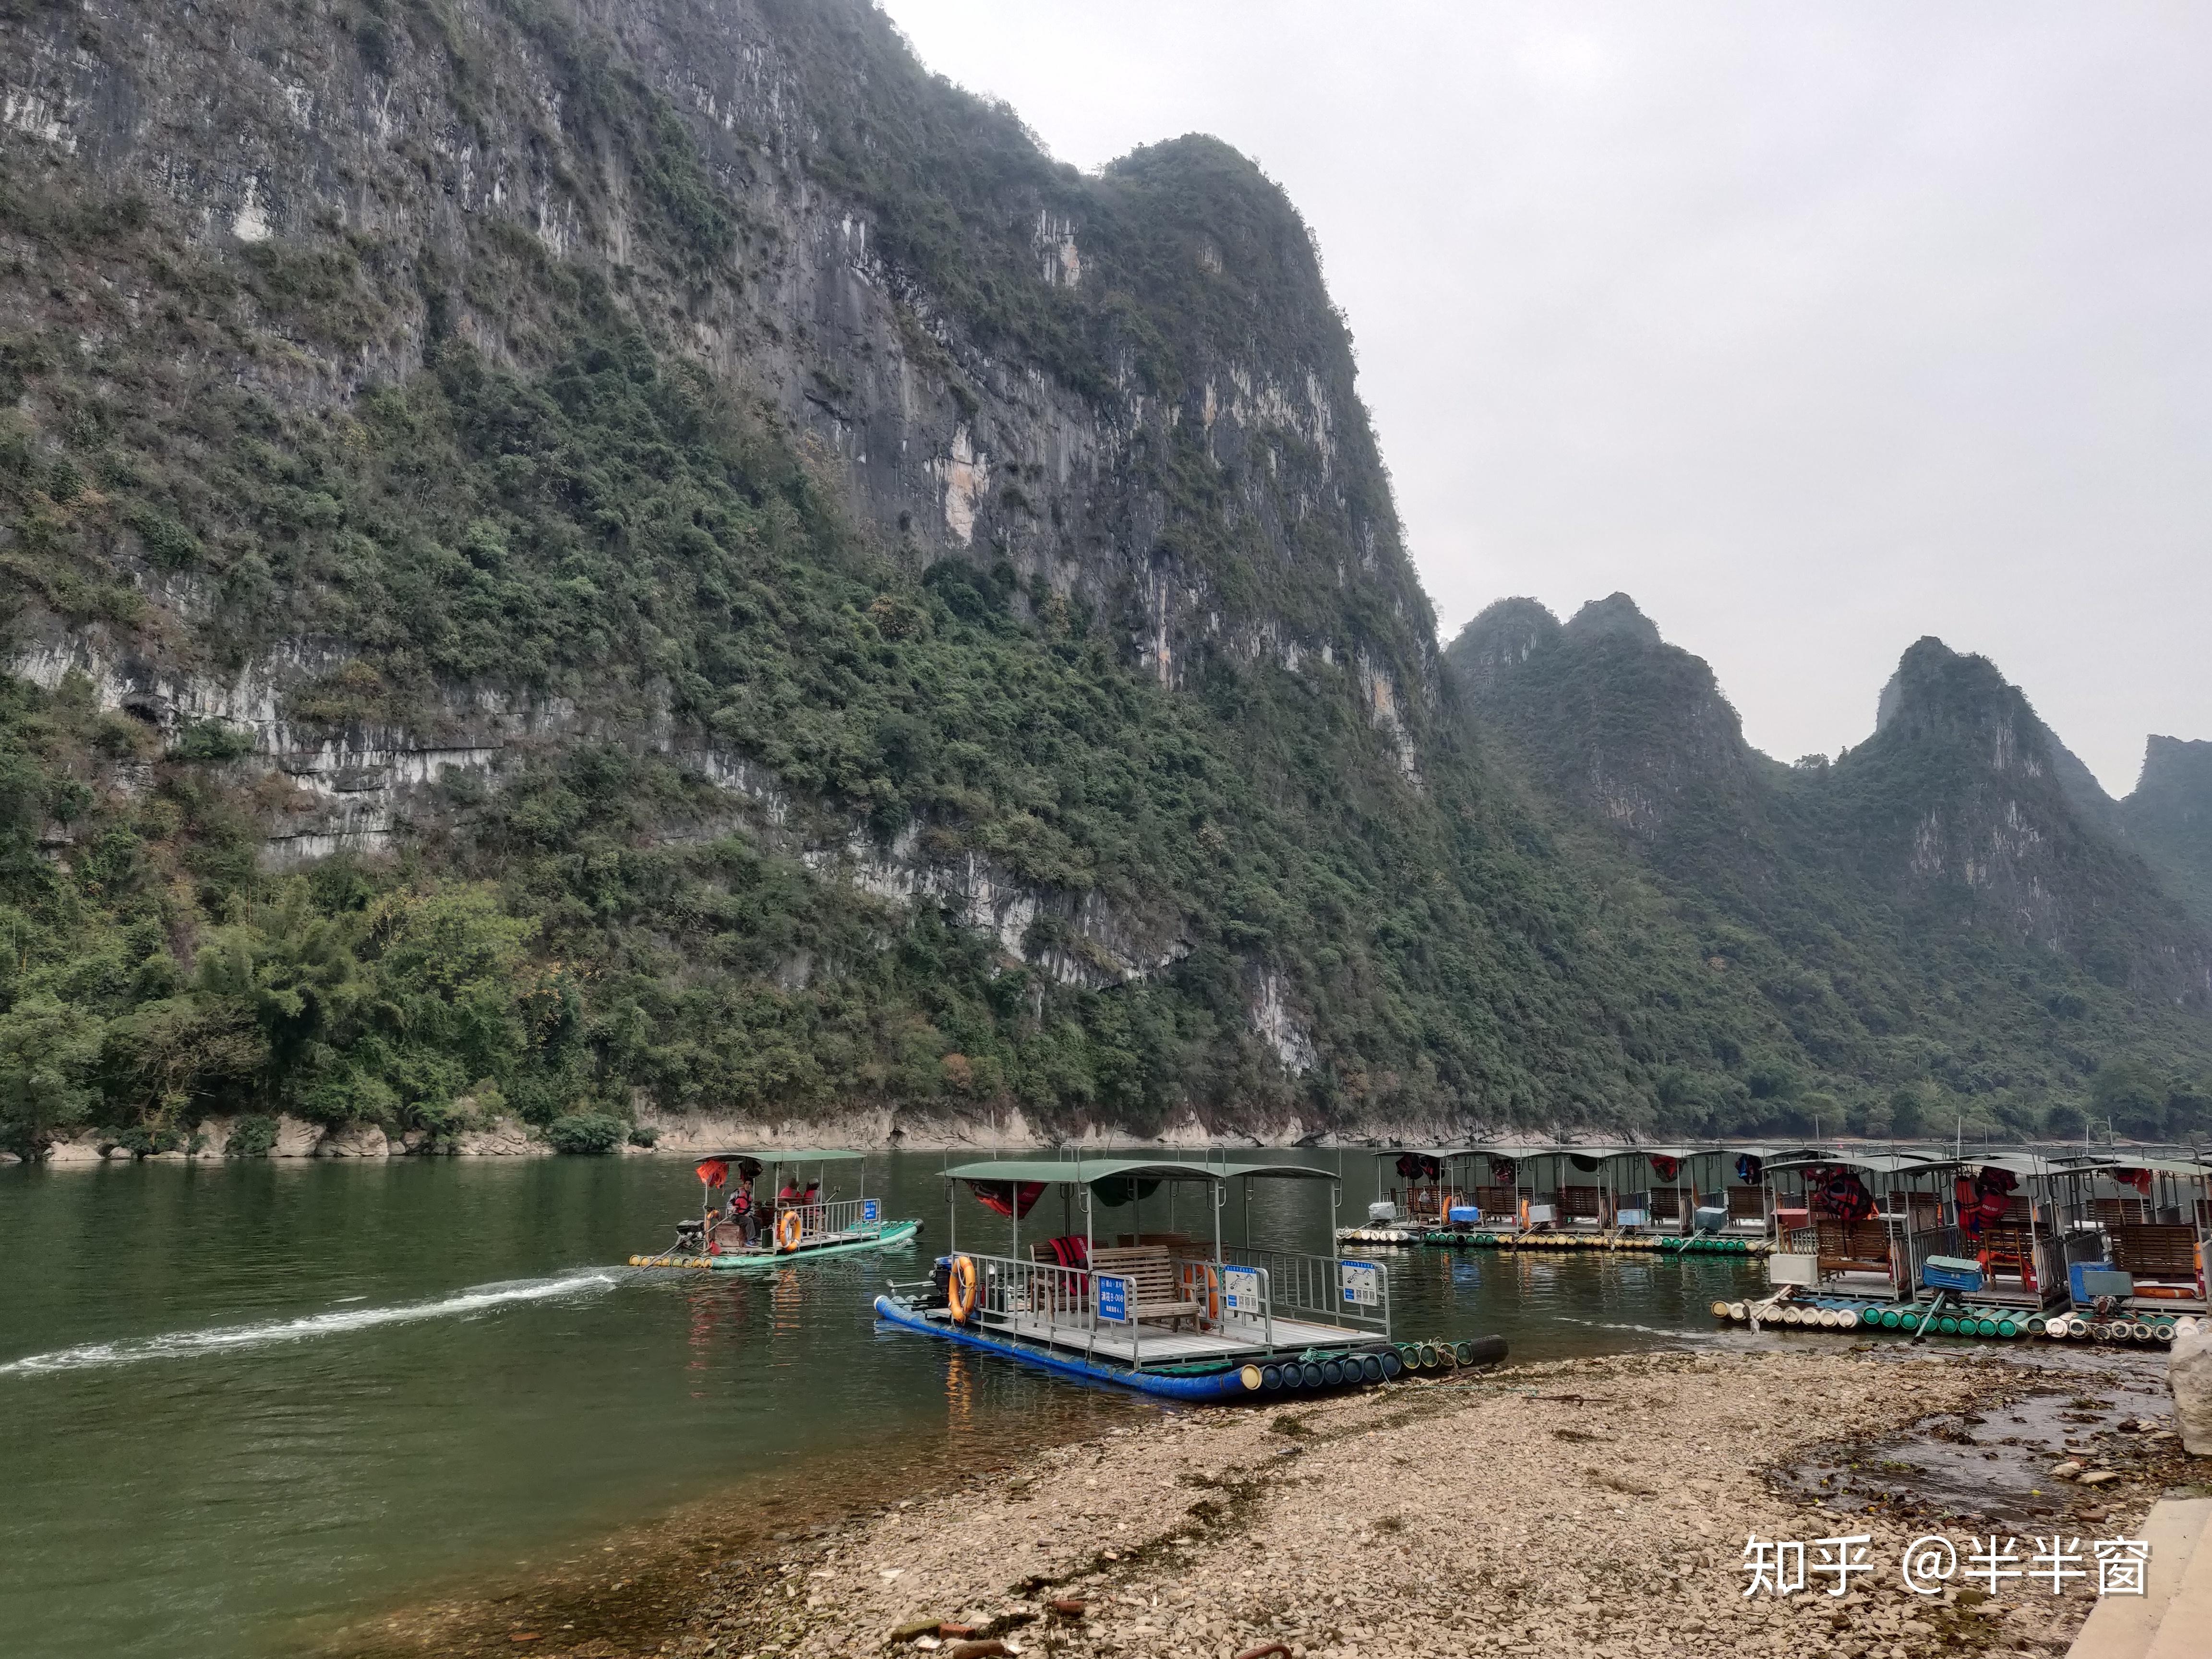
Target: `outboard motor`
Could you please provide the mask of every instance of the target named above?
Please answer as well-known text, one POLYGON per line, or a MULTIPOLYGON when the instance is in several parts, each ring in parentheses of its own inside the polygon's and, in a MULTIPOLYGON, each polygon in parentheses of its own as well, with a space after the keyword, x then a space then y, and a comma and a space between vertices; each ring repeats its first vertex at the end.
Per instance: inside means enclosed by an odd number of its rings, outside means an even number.
POLYGON ((930 1308, 941 1308, 948 1306, 951 1273, 951 1257, 943 1256, 936 1259, 931 1272, 929 1293, 925 1306, 930 1308))
POLYGON ((1370 1224, 1389 1224, 1395 1222, 1398 1218, 1398 1210, 1395 1202, 1387 1199, 1369 1204, 1367 1213, 1370 1224))
POLYGON ((704 1249, 704 1222, 697 1218, 680 1219, 676 1224, 677 1236, 675 1251, 680 1254, 698 1254, 704 1249))
POLYGON ((1693 1229, 1698 1235, 1716 1236, 1724 1231, 1729 1222, 1729 1210, 1724 1206, 1699 1207, 1693 1212, 1693 1229))

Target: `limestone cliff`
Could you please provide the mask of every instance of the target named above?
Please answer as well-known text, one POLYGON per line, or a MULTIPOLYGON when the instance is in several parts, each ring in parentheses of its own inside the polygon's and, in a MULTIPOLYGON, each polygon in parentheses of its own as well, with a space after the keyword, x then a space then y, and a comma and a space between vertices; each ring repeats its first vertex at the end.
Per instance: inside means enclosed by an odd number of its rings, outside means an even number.
MULTIPOLYGON (((945 556, 1006 571, 1015 615, 1053 604, 1096 613, 1162 684, 1183 685, 1212 659, 1340 670, 1409 778, 1435 690, 1429 612, 1405 561, 1339 325, 1297 215, 1244 160, 1203 138, 1157 146, 1089 180, 1042 156, 1012 117, 933 83, 862 4, 644 4, 30 9, 5 21, 9 152, 27 209, 47 210, 41 284, 14 283, 0 301, 8 327, 75 341, 94 372, 83 393, 99 419, 155 419, 216 386, 244 388, 277 413, 331 413, 366 391, 404 380, 449 339, 501 364, 540 365, 558 349, 546 279, 580 271, 609 285, 613 304, 798 436, 881 547, 917 571, 945 556), (231 301, 185 319, 163 287, 174 260, 231 301), (58 246, 52 219, 90 200, 117 222, 58 246), (158 355, 163 373, 112 372, 158 355)), ((279 859, 380 842, 407 796, 447 766, 490 768, 514 738, 700 716, 662 677, 602 657, 540 684, 433 671, 419 725, 306 738, 285 720, 287 694, 376 643, 290 592, 246 616, 220 545, 179 562, 141 529, 102 550, 149 605, 127 631, 74 617, 39 627, 16 666, 47 685, 71 663, 93 673, 106 701, 169 720, 212 716, 240 725, 321 800, 272 842, 279 859)))

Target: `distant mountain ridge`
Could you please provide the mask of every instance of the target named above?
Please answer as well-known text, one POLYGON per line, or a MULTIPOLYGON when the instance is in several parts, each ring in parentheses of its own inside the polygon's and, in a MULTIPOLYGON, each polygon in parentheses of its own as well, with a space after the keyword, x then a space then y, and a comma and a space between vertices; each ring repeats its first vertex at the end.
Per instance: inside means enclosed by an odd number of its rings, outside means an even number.
POLYGON ((2203 1066, 2203 1023, 2212 1003, 2212 934, 2186 907, 2187 890, 2172 872, 2207 855, 2206 769, 2192 745, 2157 749, 2159 772, 2125 804, 2113 802, 1992 664, 1924 638, 1907 649, 1879 699, 1875 730, 1840 757, 1783 765, 1752 750, 1707 664, 1664 641, 1625 595, 1613 594, 1562 625, 1531 600, 1502 600, 1470 622, 1445 654, 1476 729, 1495 732, 1540 791, 1576 819, 1609 829, 1613 846, 1656 873, 1723 945, 1714 959, 1756 964, 1763 991, 1808 1054, 1825 1065, 1909 1094, 1923 1084, 2011 1106, 2025 1126, 2051 1100, 2091 1086, 2100 1064, 2148 1042, 2189 1099, 2203 1066))
POLYGON ((2200 929, 2212 933, 2212 741, 2180 739, 2154 734, 2148 739, 2144 763, 2135 790, 2118 805, 2118 819, 2133 843, 2173 895, 2184 903, 2200 929))

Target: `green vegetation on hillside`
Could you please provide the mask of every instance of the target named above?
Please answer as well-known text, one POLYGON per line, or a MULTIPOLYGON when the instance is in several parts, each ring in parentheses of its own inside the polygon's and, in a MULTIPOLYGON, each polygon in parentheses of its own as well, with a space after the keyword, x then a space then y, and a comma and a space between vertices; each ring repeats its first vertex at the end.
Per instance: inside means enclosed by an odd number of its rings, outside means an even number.
MULTIPOLYGON (((822 1110, 846 1102, 1019 1103, 1048 1120, 1098 1115, 1143 1129, 1176 1110, 1595 1116, 1638 1109, 1638 1075, 1716 1063, 1705 1038, 1668 1028, 1670 1008, 1717 1030, 1730 1020, 1610 959, 1564 871, 1524 848, 1450 744, 1433 757, 1433 800, 1408 791, 1342 672, 1212 665, 1199 696, 1172 696, 1128 671, 1091 617, 1045 605, 1017 623, 1006 572, 940 563, 916 576, 873 552, 774 436, 653 345, 590 282, 546 267, 532 278, 562 307, 546 333, 573 343, 538 376, 500 370, 448 341, 422 374, 331 415, 281 413, 243 392, 210 392, 155 427, 93 427, 82 449, 16 427, 12 555, 44 578, 47 603, 85 619, 131 614, 100 578, 111 547, 141 523, 164 526, 150 563, 252 603, 216 639, 237 656, 301 635, 362 641, 358 654, 301 691, 289 713, 308 728, 432 720, 440 684, 483 682, 673 715, 769 766, 800 806, 887 837, 912 824, 941 860, 971 852, 1067 903, 1040 915, 1029 945, 1082 957, 1064 916, 1086 894, 1164 930, 1180 959, 1156 976, 1107 990, 1072 989, 921 904, 909 913, 808 875, 790 850, 678 761, 601 744, 550 757, 491 794, 456 778, 449 826, 386 861, 333 860, 289 877, 256 868, 259 834, 287 789, 205 726, 162 738, 71 689, 9 694, 5 1134, 15 1146, 86 1122, 161 1146, 207 1112, 246 1109, 451 1133, 465 1102, 505 1101, 535 1121, 627 1115, 635 1090, 669 1107, 822 1110), (1320 1064, 1294 1079, 1249 1030, 1255 970, 1279 971, 1310 1014, 1320 1064)), ((90 401, 88 374, 31 353, 33 390, 56 407, 90 401)))
MULTIPOLYGON (((428 5, 344 13, 364 72, 442 87, 453 119, 507 155, 559 155, 549 189, 622 229, 563 255, 489 209, 441 217, 427 152, 365 181, 393 225, 441 224, 379 240, 312 204, 268 242, 212 246, 80 154, 0 170, 0 552, 14 647, 69 634, 180 675, 310 661, 279 711, 294 742, 373 749, 377 733, 434 742, 477 698, 547 715, 490 776, 456 769, 412 799, 388 847, 273 868, 271 838, 315 804, 237 727, 100 707, 83 677, 0 689, 0 1146, 23 1151, 82 1128, 143 1151, 184 1144, 208 1115, 247 1116, 236 1146, 266 1148, 277 1115, 376 1123, 433 1145, 510 1109, 570 1151, 615 1145, 641 1108, 823 1116, 848 1109, 1023 1112, 1043 1127, 1346 1123, 1716 1131, 1940 1120, 1956 1096, 2026 1111, 2099 1069, 2095 1105, 2139 1115, 2192 1049, 2148 1014, 2128 1072, 2106 1044, 2139 1003, 2092 973, 2053 980, 1978 938, 1921 959, 1905 923, 1838 887, 1775 884, 1792 858, 1790 784, 1724 884, 1655 876, 1586 825, 1528 799, 1433 683, 1432 621, 1399 548, 1385 476, 1356 399, 1349 344, 1297 213, 1248 161, 1207 138, 1175 139, 1085 179, 1042 156, 1012 115, 927 77, 858 0, 766 4, 803 107, 767 137, 679 111, 623 46, 554 8, 516 1, 463 35, 428 5), (1001 459, 970 557, 932 558, 911 529, 854 518, 837 459, 700 362, 702 339, 805 354, 814 320, 774 311, 792 180, 860 212, 891 270, 902 387, 981 429, 1000 370, 1101 404, 1102 474, 1053 556, 1117 574, 1077 593, 1018 575, 1016 555, 1044 541, 1038 474, 1001 459), (947 884, 973 871, 1035 902, 1018 941, 967 923, 958 898, 883 899, 838 866, 899 860, 947 884), (1139 656, 1152 581, 1197 594, 1167 690, 1139 656), (1077 222, 1085 274, 1075 289, 1042 280, 1037 216, 1077 222), (1387 674, 1419 775, 1404 775, 1355 662, 1387 674), (1257 436, 1203 413, 1240 394, 1276 408, 1257 436), (773 801, 720 787, 735 758, 773 801), (532 75, 559 92, 555 131, 532 75)), ((1679 678, 1661 673, 1622 705, 1616 747, 1665 727, 1679 678)), ((1684 854, 1744 838, 1719 793, 1684 854)), ((726 21, 675 9, 660 23, 713 33, 726 21)))

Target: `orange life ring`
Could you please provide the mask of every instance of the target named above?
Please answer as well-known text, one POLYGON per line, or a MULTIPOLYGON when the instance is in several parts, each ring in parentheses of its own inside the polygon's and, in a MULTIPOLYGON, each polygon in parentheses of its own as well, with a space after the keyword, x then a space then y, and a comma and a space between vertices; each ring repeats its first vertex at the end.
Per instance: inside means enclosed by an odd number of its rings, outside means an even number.
POLYGON ((803 1234, 803 1220, 797 1210, 786 1210, 779 1218, 776 1226, 776 1242, 778 1249, 787 1252, 794 1251, 799 1248, 803 1234))
POLYGON ((951 1264, 947 1294, 948 1306, 955 1323, 966 1323, 973 1314, 978 1303, 980 1280, 975 1264, 971 1257, 962 1255, 954 1256, 951 1264))
POLYGON ((1219 1268, 1212 1264, 1192 1264, 1198 1267, 1203 1281, 1203 1295, 1199 1299, 1203 1308, 1202 1318, 1206 1327, 1218 1328, 1221 1320, 1222 1282, 1219 1268))

